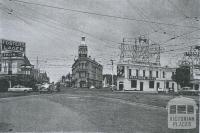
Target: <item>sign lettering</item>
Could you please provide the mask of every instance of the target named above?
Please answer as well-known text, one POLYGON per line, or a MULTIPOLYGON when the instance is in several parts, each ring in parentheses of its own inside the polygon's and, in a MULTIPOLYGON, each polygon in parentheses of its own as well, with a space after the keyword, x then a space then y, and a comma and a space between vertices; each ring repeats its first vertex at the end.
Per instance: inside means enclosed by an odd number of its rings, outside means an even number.
POLYGON ((13 52, 9 53, 2 53, 2 57, 23 57, 23 53, 17 52, 13 52))
POLYGON ((2 40, 2 51, 12 51, 25 52, 25 43, 23 42, 19 42, 8 40, 2 40))
POLYGON ((146 80, 156 80, 156 78, 154 77, 148 77, 136 76, 129 76, 129 79, 133 79, 146 80))

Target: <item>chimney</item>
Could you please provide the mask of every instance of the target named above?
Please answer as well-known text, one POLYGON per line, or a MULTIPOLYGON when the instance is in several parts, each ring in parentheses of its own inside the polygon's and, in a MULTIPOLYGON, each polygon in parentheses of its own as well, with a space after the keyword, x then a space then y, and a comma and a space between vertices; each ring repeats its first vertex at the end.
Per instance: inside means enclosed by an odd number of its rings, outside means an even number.
POLYGON ((85 37, 82 37, 81 40, 81 45, 86 45, 85 41, 85 37))

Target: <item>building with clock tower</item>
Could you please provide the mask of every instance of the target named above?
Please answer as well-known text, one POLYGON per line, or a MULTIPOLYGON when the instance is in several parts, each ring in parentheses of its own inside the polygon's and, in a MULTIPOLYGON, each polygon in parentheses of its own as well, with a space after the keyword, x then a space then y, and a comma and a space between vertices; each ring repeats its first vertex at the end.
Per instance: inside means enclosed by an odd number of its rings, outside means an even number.
POLYGON ((89 56, 88 55, 88 48, 85 42, 85 37, 82 37, 81 43, 78 48, 78 59, 75 59, 75 61, 73 65, 72 66, 72 86, 78 88, 88 88, 93 86, 93 87, 97 88, 101 88, 102 87, 103 73, 102 75, 103 67, 103 66, 89 56))

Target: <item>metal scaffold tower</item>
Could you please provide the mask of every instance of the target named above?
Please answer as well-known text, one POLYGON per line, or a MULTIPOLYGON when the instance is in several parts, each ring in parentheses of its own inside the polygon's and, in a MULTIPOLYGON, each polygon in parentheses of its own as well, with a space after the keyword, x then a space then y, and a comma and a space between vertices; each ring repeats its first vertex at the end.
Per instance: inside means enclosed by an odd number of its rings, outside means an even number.
POLYGON ((159 44, 152 42, 147 38, 144 36, 140 36, 137 38, 124 38, 122 44, 121 42, 120 51, 121 49, 120 60, 122 62, 129 62, 141 64, 154 65, 160 65, 160 57, 161 49, 159 44))
POLYGON ((192 67, 195 66, 199 66, 200 68, 200 46, 191 46, 189 51, 184 53, 184 55, 182 59, 182 60, 179 61, 179 65, 184 66, 188 66, 192 67))

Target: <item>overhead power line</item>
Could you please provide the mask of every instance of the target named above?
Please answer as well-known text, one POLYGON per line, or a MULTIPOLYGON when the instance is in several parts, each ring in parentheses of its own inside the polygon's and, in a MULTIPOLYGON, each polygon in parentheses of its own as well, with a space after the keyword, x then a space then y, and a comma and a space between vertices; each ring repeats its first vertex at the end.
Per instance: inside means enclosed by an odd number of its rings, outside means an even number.
MULTIPOLYGON (((64 23, 61 23, 61 22, 49 17, 49 16, 46 15, 35 10, 33 10, 33 9, 21 4, 18 5, 22 6, 30 10, 31 11, 32 9, 32 12, 36 12, 46 18, 53 21, 48 21, 52 23, 52 24, 54 24, 49 27, 56 27, 54 26, 53 25, 57 24, 55 25, 60 26, 59 24, 63 25, 64 26, 68 26, 66 27, 65 27, 64 28, 72 30, 78 32, 85 34, 93 38, 103 42, 103 43, 107 44, 109 42, 113 44, 119 44, 121 43, 108 39, 110 40, 106 39, 102 39, 96 36, 91 33, 89 33, 80 29, 76 28, 74 28, 64 23)), ((110 48, 114 48, 116 46, 112 45, 114 46, 106 46, 110 48)), ((50 26, 48 24, 40 22, 41 23, 48 26, 50 26)), ((18 3, 15 2, 15 4, 19 4, 18 3)), ((58 29, 63 29, 63 27, 61 28, 58 29)), ((45 21, 47 20, 43 19, 45 21)), ((35 17, 34 15, 33 17, 35 17)), ((36 18, 38 19, 40 18, 36 18)), ((36 21, 35 19, 34 21, 36 21)), ((41 18, 40 19, 42 20, 41 18)))
POLYGON ((44 7, 57 9, 61 10, 74 12, 79 13, 93 15, 99 16, 112 18, 125 20, 136 21, 150 23, 163 25, 172 26, 180 27, 193 28, 200 28, 200 27, 192 26, 187 26, 174 24, 168 23, 158 22, 146 20, 133 18, 118 16, 106 14, 104 14, 93 12, 86 11, 74 9, 67 8, 55 6, 44 4, 30 2, 19 0, 9 0, 12 1, 18 2, 31 5, 35 5, 44 7))
POLYGON ((168 0, 168 1, 173 7, 177 9, 177 11, 179 11, 181 15, 182 15, 186 18, 190 18, 190 17, 183 13, 183 11, 178 8, 172 1, 168 0))

